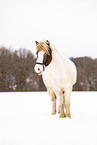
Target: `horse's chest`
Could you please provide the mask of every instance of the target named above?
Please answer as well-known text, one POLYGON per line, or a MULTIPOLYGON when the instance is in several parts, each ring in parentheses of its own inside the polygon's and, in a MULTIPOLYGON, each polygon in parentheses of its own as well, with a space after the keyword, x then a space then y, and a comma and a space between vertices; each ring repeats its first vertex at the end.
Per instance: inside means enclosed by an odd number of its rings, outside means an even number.
POLYGON ((50 73, 44 72, 42 75, 43 81, 46 87, 52 87, 52 74, 50 73))

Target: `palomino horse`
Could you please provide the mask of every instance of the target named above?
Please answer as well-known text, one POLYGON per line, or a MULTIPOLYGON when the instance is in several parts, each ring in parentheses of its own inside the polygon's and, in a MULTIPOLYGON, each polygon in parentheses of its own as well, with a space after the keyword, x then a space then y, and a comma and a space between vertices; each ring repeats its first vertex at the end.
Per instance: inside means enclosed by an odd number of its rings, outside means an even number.
POLYGON ((52 115, 56 114, 56 99, 58 96, 58 108, 59 108, 58 112, 60 113, 60 117, 67 117, 71 118, 70 107, 70 98, 72 90, 72 86, 76 83, 76 78, 77 74, 75 65, 74 64, 70 59, 53 47, 51 47, 49 42, 47 39, 46 42, 37 42, 36 40, 36 49, 37 59, 35 67, 35 71, 38 75, 42 75, 43 81, 47 89, 48 94, 51 96, 52 108, 52 115))

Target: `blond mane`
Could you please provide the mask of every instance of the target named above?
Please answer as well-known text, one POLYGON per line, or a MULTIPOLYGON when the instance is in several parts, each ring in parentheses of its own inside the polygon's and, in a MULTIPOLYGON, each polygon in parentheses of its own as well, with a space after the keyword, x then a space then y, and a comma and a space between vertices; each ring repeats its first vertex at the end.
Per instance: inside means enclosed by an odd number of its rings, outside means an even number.
POLYGON ((43 51, 48 55, 49 55, 48 46, 45 42, 41 41, 42 42, 38 42, 36 46, 36 49, 39 53, 39 51, 43 51))

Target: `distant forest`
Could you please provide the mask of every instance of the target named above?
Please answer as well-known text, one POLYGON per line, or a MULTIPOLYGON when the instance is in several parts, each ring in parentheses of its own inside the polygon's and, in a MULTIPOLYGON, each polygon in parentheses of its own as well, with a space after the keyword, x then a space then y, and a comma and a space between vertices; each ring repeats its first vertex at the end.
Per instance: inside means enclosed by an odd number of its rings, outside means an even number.
MULTIPOLYGON (((46 89, 43 83, 42 78, 42 77, 37 75, 34 71, 34 68, 36 60, 35 56, 33 55, 31 51, 24 49, 21 48, 21 49, 14 51, 11 50, 4 47, 1 47, 0 50, 0 90, 1 92, 16 91, 45 91, 46 89)), ((77 78, 77 83, 74 85, 73 90, 78 91, 96 91, 97 89, 97 59, 93 59, 89 57, 79 57, 77 58, 70 58, 75 64, 77 68, 78 75, 77 78)))

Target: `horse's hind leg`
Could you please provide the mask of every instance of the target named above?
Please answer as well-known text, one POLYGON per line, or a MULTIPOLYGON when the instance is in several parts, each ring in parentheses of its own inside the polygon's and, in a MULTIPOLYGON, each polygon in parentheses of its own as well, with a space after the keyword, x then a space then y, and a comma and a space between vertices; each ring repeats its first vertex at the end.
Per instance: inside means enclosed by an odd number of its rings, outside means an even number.
POLYGON ((50 90, 47 90, 49 95, 51 96, 52 109, 52 114, 51 112, 52 115, 56 114, 56 96, 54 92, 50 90))
POLYGON ((71 118, 70 107, 70 98, 72 89, 67 89, 65 93, 65 101, 66 113, 66 117, 67 117, 71 118))

